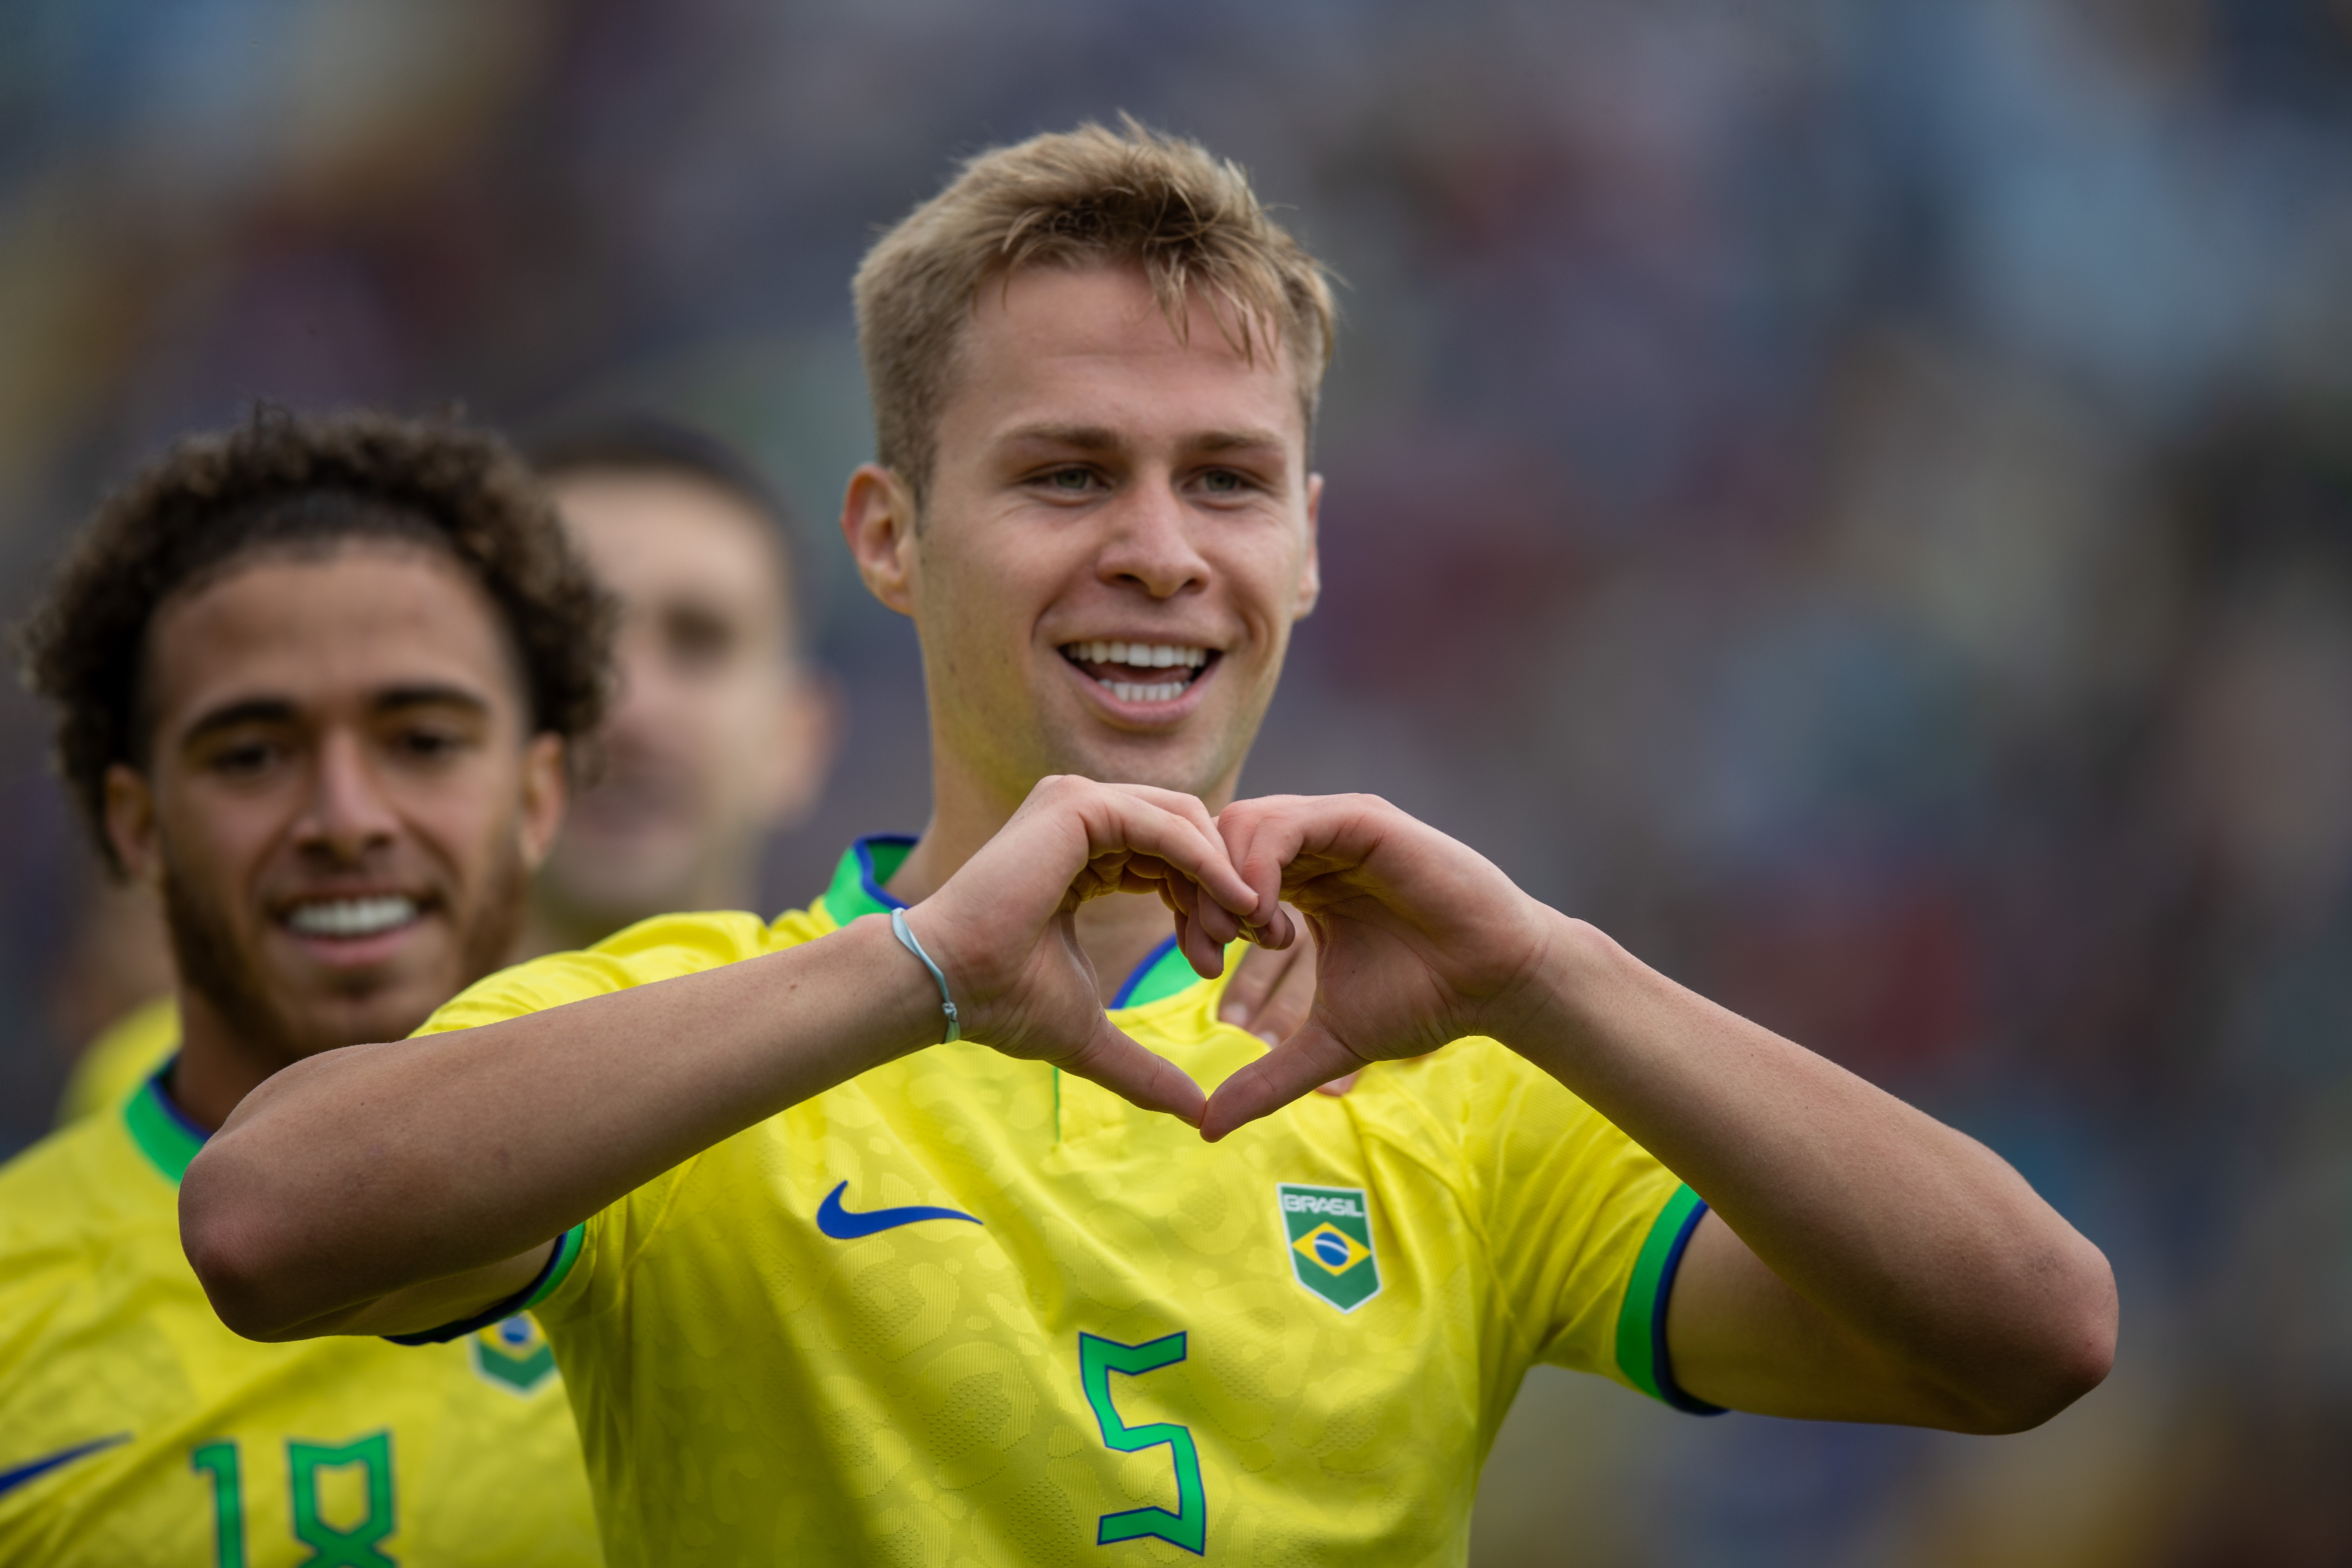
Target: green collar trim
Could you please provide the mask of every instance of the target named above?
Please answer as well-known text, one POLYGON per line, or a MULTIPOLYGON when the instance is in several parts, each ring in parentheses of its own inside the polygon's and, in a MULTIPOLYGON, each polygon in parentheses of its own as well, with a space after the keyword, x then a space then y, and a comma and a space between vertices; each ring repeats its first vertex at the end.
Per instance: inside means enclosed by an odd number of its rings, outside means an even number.
POLYGON ((129 1132, 142 1152, 166 1179, 176 1184, 208 1135, 170 1100, 161 1085, 176 1062, 176 1056, 128 1099, 122 1111, 129 1132))
POLYGON ((836 926, 845 926, 863 916, 907 907, 884 886, 897 873, 917 841, 909 836, 877 835, 857 838, 842 856, 833 879, 821 900, 836 926))
MULTIPOLYGON (((845 926, 860 917, 908 907, 887 890, 886 884, 899 869, 917 840, 905 835, 875 835, 856 839, 843 855, 821 901, 836 926, 845 926)), ((1171 934, 1132 971, 1110 1004, 1111 1010, 1139 1007, 1176 994, 1201 982, 1171 934)))
POLYGON ((1177 938, 1172 934, 1136 966, 1110 1004, 1110 1010, 1139 1007, 1179 994, 1202 981, 1179 946, 1177 938))

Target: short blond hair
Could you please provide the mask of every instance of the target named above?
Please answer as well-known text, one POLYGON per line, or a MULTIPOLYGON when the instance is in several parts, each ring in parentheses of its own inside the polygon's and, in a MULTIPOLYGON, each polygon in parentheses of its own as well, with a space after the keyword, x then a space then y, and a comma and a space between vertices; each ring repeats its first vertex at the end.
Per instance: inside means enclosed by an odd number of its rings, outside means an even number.
POLYGON ((877 428, 877 457, 922 496, 936 458, 936 430, 964 326, 985 282, 1029 268, 1139 265, 1180 340, 1187 334, 1187 295, 1205 293, 1228 342, 1253 363, 1259 345, 1287 351, 1298 375, 1304 416, 1311 434, 1320 384, 1331 355, 1335 313, 1328 270, 1265 213, 1242 168, 1186 139, 1157 133, 1124 115, 1118 132, 1095 123, 982 153, 966 162, 953 181, 883 236, 863 259, 853 286, 862 353, 877 428))

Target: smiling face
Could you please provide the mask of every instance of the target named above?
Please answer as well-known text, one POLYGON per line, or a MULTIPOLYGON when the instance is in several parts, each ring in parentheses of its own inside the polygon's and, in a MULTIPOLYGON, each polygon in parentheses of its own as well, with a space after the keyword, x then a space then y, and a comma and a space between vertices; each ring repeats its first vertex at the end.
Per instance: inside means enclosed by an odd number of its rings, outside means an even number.
POLYGON ((420 546, 354 539, 322 555, 262 555, 164 604, 150 626, 147 668, 150 764, 143 773, 119 764, 108 775, 108 828, 126 866, 164 895, 192 1035, 207 1011, 251 1053, 289 1059, 350 1044, 402 1037, 463 986, 502 963, 521 919, 527 876, 551 837, 562 808, 562 745, 554 736, 528 737, 518 677, 491 602, 455 562, 420 546))
POLYGON ((1305 470, 1306 419, 1290 357, 1260 350, 1253 363, 1232 347, 1204 303, 1191 309, 1189 342, 1179 341, 1139 271, 1034 269, 984 289, 959 351, 920 527, 898 478, 870 468, 853 481, 845 525, 870 587, 917 622, 922 642, 940 792, 969 784, 1007 813, 1042 775, 1064 773, 1181 789, 1219 805, 1227 799, 1275 689, 1294 623, 1312 608, 1318 587, 1315 534, 1320 480, 1305 470))

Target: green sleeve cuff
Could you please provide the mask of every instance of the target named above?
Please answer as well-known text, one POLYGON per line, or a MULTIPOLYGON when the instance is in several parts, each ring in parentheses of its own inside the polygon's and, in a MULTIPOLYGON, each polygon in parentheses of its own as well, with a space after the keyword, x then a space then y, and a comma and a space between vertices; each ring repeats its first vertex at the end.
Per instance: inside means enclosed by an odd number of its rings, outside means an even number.
POLYGON ((437 1328, 411 1334, 383 1335, 391 1342, 411 1346, 447 1342, 471 1334, 533 1307, 547 1299, 562 1283, 576 1261, 584 1236, 584 1223, 567 1229, 556 1241, 549 1258, 530 1284, 523 1289, 470 1317, 437 1328))
POLYGON ((515 1310, 527 1310, 538 1305, 555 1292, 568 1276, 578 1258, 584 1237, 584 1223, 569 1228, 557 1240, 554 1251, 540 1278, 515 1310))
POLYGON ((1656 1216, 1634 1263, 1619 1317, 1616 1340, 1618 1365, 1633 1385, 1678 1411, 1702 1415, 1723 1414, 1723 1408, 1689 1396, 1674 1381, 1666 1336, 1666 1314, 1675 1280, 1691 1234, 1708 1206, 1687 1184, 1679 1185, 1656 1216))

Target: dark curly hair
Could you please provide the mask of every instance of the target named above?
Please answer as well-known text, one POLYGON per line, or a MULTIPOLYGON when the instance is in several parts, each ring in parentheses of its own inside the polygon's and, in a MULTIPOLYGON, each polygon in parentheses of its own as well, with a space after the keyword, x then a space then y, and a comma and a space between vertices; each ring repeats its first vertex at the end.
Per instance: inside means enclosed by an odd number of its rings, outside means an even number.
POLYGON ((104 777, 113 763, 145 767, 151 721, 142 689, 148 628, 165 602, 222 575, 231 564, 258 551, 308 552, 355 536, 410 542, 446 552, 474 576, 501 612, 520 668, 530 728, 577 742, 599 723, 606 697, 614 606, 570 545, 531 469, 499 437, 447 420, 408 420, 370 411, 310 417, 262 405, 239 427, 183 439, 102 503, 17 637, 22 675, 27 687, 58 707, 55 760, 110 868, 121 869, 104 826, 104 777))

